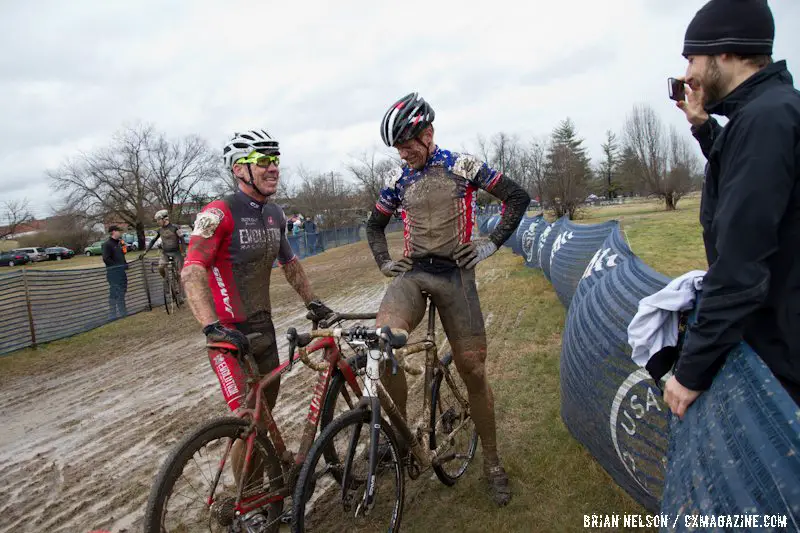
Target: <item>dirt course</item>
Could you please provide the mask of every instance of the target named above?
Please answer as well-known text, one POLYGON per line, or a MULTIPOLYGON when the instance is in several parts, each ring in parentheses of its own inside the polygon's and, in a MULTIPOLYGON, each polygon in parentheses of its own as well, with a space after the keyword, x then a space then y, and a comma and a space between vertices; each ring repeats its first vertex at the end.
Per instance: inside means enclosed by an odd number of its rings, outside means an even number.
MULTIPOLYGON (((159 309, 126 319, 152 321, 145 334, 122 346, 104 341, 88 350, 69 340, 58 350, 60 356, 30 371, 0 374, 0 416, 3 428, 0 438, 0 532, 86 532, 97 529, 124 532, 140 531, 143 511, 154 475, 172 445, 194 426, 227 412, 204 349, 204 338, 186 308, 174 317, 168 317, 159 309)), ((364 242, 336 249, 303 261, 316 291, 335 310, 368 312, 376 310, 386 286, 364 242)), ((276 417, 290 447, 296 444, 315 380, 315 373, 301 365, 284 377, 276 417)), ((283 361, 287 355, 282 333, 290 326, 308 328, 299 300, 277 271, 273 279, 274 320, 283 361)))

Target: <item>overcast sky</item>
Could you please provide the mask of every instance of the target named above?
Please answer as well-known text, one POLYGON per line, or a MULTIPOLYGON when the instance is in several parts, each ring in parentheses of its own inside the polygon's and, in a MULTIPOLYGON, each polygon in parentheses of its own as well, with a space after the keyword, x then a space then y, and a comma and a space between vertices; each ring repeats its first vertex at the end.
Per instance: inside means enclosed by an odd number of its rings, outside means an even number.
MULTIPOLYGON (((666 78, 686 71, 681 52, 685 27, 704 0, 425 1, 378 2, 155 0, 130 2, 33 0, 29 2, 3 2, 0 14, 0 200, 29 199, 37 216, 46 216, 58 200, 44 173, 78 151, 107 146, 111 135, 126 124, 151 123, 171 137, 197 133, 219 149, 234 130, 265 128, 281 141, 283 164, 323 171, 340 169, 351 156, 380 146, 379 122, 387 106, 410 91, 419 91, 436 110, 436 143, 454 150, 475 149, 475 137, 503 131, 527 138, 549 134, 562 118, 572 117, 593 158, 598 158, 606 129, 619 130, 633 103, 648 103, 668 122, 689 131, 682 115, 666 97, 666 78)), ((800 76, 800 4, 799 0, 770 0, 777 26, 774 59, 783 59, 800 76)))

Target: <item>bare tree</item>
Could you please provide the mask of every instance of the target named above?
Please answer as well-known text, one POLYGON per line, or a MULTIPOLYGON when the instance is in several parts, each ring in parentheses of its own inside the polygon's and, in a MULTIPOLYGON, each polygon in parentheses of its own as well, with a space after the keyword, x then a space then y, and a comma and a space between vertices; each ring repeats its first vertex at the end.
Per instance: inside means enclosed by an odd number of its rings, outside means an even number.
POLYGON ((335 172, 315 173, 300 167, 297 171, 300 181, 295 195, 291 202, 295 210, 308 217, 322 216, 322 227, 340 227, 359 222, 363 217, 363 208, 359 207, 359 196, 355 188, 344 180, 341 175, 335 172))
POLYGON ((493 136, 491 143, 492 155, 491 162, 491 166, 502 173, 510 176, 514 179, 524 181, 519 167, 521 152, 518 136, 506 134, 505 132, 499 132, 493 136))
POLYGON ((528 146, 523 152, 522 163, 524 178, 520 184, 525 188, 533 198, 541 202, 543 200, 546 182, 547 152, 549 149, 549 140, 546 136, 537 139, 533 139, 528 146))
POLYGON ((673 206, 677 206, 678 201, 688 192, 692 190, 697 177, 702 173, 701 163, 690 142, 685 136, 680 135, 675 127, 671 125, 669 133, 670 156, 669 165, 669 171, 666 178, 667 184, 665 188, 672 195, 671 202, 673 206))
POLYGON ((20 241, 20 246, 41 246, 45 247, 58 246, 64 246, 73 250, 78 253, 82 252, 90 242, 101 236, 91 228, 95 223, 81 211, 73 211, 62 208, 46 219, 46 226, 45 230, 20 241))
POLYGON ((2 239, 15 235, 19 228, 33 221, 33 216, 29 209, 29 200, 24 200, 4 201, 0 207, 0 239, 2 239))
POLYGON ((624 128, 625 144, 635 156, 639 166, 639 174, 645 185, 648 192, 663 199, 667 210, 674 210, 679 199, 690 189, 691 181, 676 177, 671 177, 672 140, 680 138, 676 132, 674 136, 666 132, 661 121, 651 107, 647 105, 636 105, 627 117, 624 128))
POLYGON ((85 213, 98 222, 104 222, 110 218, 121 220, 136 230, 140 246, 144 244, 144 224, 148 210, 154 200, 149 184, 152 179, 152 173, 148 163, 150 146, 156 137, 154 130, 150 125, 124 129, 115 135, 109 147, 100 149, 93 153, 82 153, 68 160, 55 170, 49 170, 47 174, 56 188, 66 192, 66 208, 85 213))
POLYGON ((364 152, 357 158, 345 165, 346 170, 352 175, 360 186, 362 199, 361 204, 366 211, 370 211, 375 204, 383 188, 387 186, 391 176, 399 169, 399 161, 393 159, 379 158, 374 150, 370 153, 364 152))
POLYGON ((170 212, 171 218, 176 221, 181 221, 184 214, 185 206, 189 200, 203 195, 203 190, 212 188, 222 180, 221 169, 216 156, 210 149, 206 141, 196 136, 189 136, 174 142, 168 141, 164 135, 160 135, 150 143, 147 155, 147 165, 149 169, 147 184, 153 195, 157 208, 166 209, 170 212))

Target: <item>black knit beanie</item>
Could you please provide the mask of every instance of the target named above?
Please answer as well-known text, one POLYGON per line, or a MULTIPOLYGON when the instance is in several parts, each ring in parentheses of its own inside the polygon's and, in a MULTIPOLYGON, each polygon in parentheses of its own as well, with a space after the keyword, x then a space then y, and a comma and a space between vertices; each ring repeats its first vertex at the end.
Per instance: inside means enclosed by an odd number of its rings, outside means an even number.
POLYGON ((686 30, 683 51, 683 56, 696 55, 716 55, 724 53, 731 53, 744 56, 751 55, 772 55, 773 44, 775 29, 773 16, 766 0, 711 0, 698 11, 686 30))

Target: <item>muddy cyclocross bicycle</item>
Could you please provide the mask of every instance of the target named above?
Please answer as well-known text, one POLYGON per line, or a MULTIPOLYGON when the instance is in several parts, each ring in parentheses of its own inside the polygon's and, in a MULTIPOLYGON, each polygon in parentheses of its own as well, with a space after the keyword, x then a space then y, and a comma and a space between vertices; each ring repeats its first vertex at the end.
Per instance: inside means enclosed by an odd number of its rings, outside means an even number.
MULTIPOLYGON (((246 373, 246 408, 241 408, 232 416, 217 418, 202 425, 176 445, 158 473, 147 503, 144 529, 146 533, 222 532, 260 533, 277 532, 281 524, 290 521, 289 511, 284 512, 284 500, 292 494, 298 473, 320 427, 325 428, 339 410, 354 408, 363 392, 358 368, 364 366, 367 356, 344 358, 339 340, 324 336, 295 355, 295 347, 291 342, 288 360, 268 374, 261 377, 251 353, 238 354, 235 345, 224 343, 207 344, 210 360, 230 353, 239 358, 246 373), (291 370, 298 360, 319 372, 310 403, 298 452, 293 453, 287 449, 275 419, 262 392, 278 378, 291 370), (322 351, 323 361, 311 361, 309 355, 322 351)), ((336 314, 313 327, 334 325, 346 320, 375 319, 375 313, 362 314, 336 314)), ((330 462, 336 462, 341 451, 330 445, 322 453, 330 462)), ((261 334, 247 335, 252 340, 261 334)))
POLYGON ((293 499, 292 532, 329 531, 333 532, 352 531, 398 531, 403 514, 404 496, 404 471, 414 480, 431 467, 441 482, 451 487, 464 473, 476 452, 478 435, 471 417, 465 385, 452 366, 452 353, 439 357, 435 336, 435 306, 430 300, 428 310, 428 329, 424 340, 407 345, 406 331, 371 327, 321 329, 298 337, 297 344, 301 347, 315 338, 340 338, 361 346, 367 351, 364 394, 358 406, 334 419, 322 432, 311 448, 298 478, 293 499), (412 375, 425 374, 423 412, 416 429, 412 430, 382 385, 380 378, 387 364, 395 374, 399 366, 412 375), (408 355, 425 351, 425 367, 416 367, 405 361, 408 355), (325 450, 333 447, 343 453, 326 455, 325 450))

